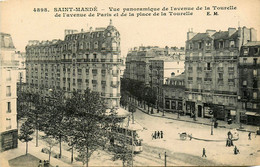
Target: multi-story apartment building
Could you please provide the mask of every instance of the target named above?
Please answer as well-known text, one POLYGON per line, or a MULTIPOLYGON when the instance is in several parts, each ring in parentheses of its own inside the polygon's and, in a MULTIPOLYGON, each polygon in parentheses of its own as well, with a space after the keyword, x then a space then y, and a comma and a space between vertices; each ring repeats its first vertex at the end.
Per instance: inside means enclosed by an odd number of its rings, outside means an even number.
POLYGON ((182 74, 177 76, 173 75, 169 78, 167 78, 165 83, 163 85, 163 93, 164 107, 163 107, 165 111, 174 112, 183 113, 185 101, 184 102, 185 96, 185 82, 184 84, 185 78, 185 74, 182 74))
POLYGON ((29 43, 26 47, 26 64, 27 68, 26 75, 26 79, 30 89, 38 92, 47 91, 50 89, 62 89, 70 92, 75 90, 82 91, 89 87, 93 91, 99 92, 101 96, 105 99, 108 108, 115 107, 119 107, 120 91, 120 66, 121 62, 120 49, 120 33, 112 24, 112 20, 106 28, 97 28, 94 30, 91 28, 86 32, 82 30, 78 32, 74 30, 65 30, 65 39, 63 40, 41 41, 43 42, 35 41, 29 41, 29 43))
POLYGON ((15 61, 16 59, 19 63, 17 71, 18 73, 17 81, 18 83, 22 82, 20 83, 25 83, 26 81, 26 67, 25 58, 25 54, 24 52, 16 51, 15 54, 15 61))
POLYGON ((142 82, 146 84, 144 85, 149 85, 150 80, 149 71, 150 71, 149 67, 150 63, 149 60, 159 55, 164 55, 164 50, 156 46, 154 47, 149 46, 147 47, 142 46, 138 48, 136 47, 130 50, 127 55, 125 65, 126 63, 126 68, 124 74, 124 78, 128 79, 137 80, 142 82))
POLYGON ((15 55, 15 48, 13 44, 12 38, 10 34, 0 33, 1 38, 0 45, 0 101, 0 152, 17 147, 18 140, 17 121, 17 109, 16 104, 17 98, 16 91, 17 75, 17 71, 18 63, 15 59, 14 53, 15 55))
POLYGON ((229 28, 228 31, 221 31, 217 32, 214 30, 207 30, 206 33, 195 33, 191 31, 187 32, 185 69, 186 107, 186 113, 198 117, 205 117, 209 116, 209 110, 214 109, 214 115, 216 118, 224 120, 237 117, 238 79, 238 61, 239 51, 242 45, 246 44, 249 41, 256 41, 256 31, 252 28, 249 29, 245 27, 241 28, 239 27, 237 31, 235 28, 229 28))
POLYGON ((150 60, 149 59, 150 67, 150 77, 151 77, 150 81, 150 85, 154 90, 157 94, 157 103, 158 107, 163 108, 164 100, 163 89, 163 85, 166 84, 166 79, 172 76, 172 75, 176 75, 177 76, 184 72, 184 63, 185 61, 180 59, 180 56, 184 55, 184 50, 181 54, 176 57, 168 56, 169 55, 155 57, 150 60))
POLYGON ((240 121, 244 123, 256 125, 260 125, 260 41, 255 41, 253 42, 249 42, 243 46, 242 46, 239 58, 239 99, 238 97, 240 116, 240 121))

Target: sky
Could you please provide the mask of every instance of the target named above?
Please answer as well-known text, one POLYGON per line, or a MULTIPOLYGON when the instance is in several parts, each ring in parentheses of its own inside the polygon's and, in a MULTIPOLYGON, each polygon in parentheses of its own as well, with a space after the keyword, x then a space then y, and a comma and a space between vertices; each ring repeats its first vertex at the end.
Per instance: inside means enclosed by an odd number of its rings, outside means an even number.
MULTIPOLYGON (((257 39, 260 40, 260 0, 191 0, 166 0, 162 1, 154 0, 145 0, 141 1, 135 0, 122 1, 110 0, 102 0, 98 1, 90 0, 7 0, 0 3, 0 31, 11 34, 16 50, 23 51, 29 40, 43 40, 64 39, 64 30, 69 29, 86 30, 90 27, 107 27, 111 18, 113 22, 113 25, 117 28, 121 35, 121 45, 122 55, 125 55, 130 48, 140 46, 158 46, 162 47, 169 46, 175 46, 180 47, 185 46, 185 42, 187 37, 187 31, 192 28, 194 32, 204 32, 208 29, 227 31, 229 27, 237 28, 245 26, 249 28, 254 27, 257 31, 257 39), (54 17, 55 13, 53 8, 61 8, 64 7, 90 7, 92 8, 97 7, 97 12, 91 12, 96 14, 101 13, 105 14, 110 13, 112 16, 106 17, 78 17, 74 18, 64 17, 54 17), (160 8, 161 11, 164 6, 168 9, 166 16, 146 16, 136 17, 138 12, 134 12, 135 16, 113 16, 115 13, 122 13, 123 8, 160 8), (189 16, 170 16, 169 12, 179 12, 177 11, 169 11, 173 7, 177 8, 184 7, 194 7, 193 15, 189 16), (230 7, 237 10, 213 10, 212 6, 225 7, 230 7), (33 8, 47 8, 50 12, 34 12, 33 8), (214 12, 218 12, 219 16, 207 16, 207 11, 214 12), (120 8, 120 11, 111 12, 108 7, 120 8), (202 7, 203 10, 194 10, 198 7, 202 7), (210 10, 205 10, 205 6, 210 7, 210 10)), ((59 14, 66 13, 72 14, 76 12, 59 12, 59 14)), ((89 12, 78 12, 88 14, 89 12)), ((142 12, 146 14, 150 12, 142 12)))

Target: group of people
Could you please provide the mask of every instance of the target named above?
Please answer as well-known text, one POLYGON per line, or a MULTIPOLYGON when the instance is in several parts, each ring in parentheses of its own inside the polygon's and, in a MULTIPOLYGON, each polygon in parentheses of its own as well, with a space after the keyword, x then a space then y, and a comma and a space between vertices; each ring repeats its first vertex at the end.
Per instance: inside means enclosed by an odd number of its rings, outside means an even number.
POLYGON ((152 133, 152 139, 162 139, 163 137, 163 131, 154 131, 156 132, 152 133))

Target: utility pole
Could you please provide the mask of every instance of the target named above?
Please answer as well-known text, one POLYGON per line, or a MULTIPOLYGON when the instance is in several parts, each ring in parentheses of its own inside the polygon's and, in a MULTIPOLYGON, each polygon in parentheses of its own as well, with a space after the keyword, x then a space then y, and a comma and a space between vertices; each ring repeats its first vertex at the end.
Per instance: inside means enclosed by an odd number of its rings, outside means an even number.
POLYGON ((167 155, 165 151, 165 167, 166 167, 166 164, 167 160, 166 162, 167 155))
POLYGON ((213 116, 212 114, 211 123, 211 135, 213 135, 213 116))

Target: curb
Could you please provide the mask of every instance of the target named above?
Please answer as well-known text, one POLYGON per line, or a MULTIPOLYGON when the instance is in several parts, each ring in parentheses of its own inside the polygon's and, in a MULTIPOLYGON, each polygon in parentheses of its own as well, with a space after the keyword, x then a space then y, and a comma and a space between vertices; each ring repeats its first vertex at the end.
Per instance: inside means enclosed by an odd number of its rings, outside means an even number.
MULTIPOLYGON (((168 119, 180 121, 194 123, 204 125, 211 126, 211 124, 198 122, 195 121, 185 120, 178 119, 165 116, 161 116, 150 114, 146 112, 141 108, 136 106, 136 108, 137 108, 141 111, 146 114, 154 117, 158 117, 168 119)), ((237 131, 241 131, 246 132, 256 133, 255 131, 251 131, 246 129, 235 128, 237 131)), ((217 127, 221 128, 234 129, 234 128, 230 128, 222 125, 221 127, 221 125, 217 127)))

